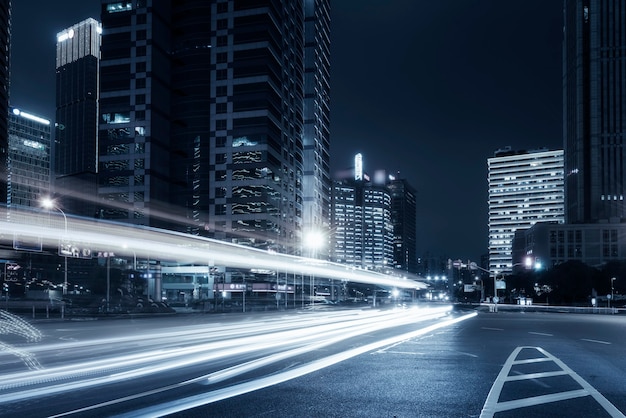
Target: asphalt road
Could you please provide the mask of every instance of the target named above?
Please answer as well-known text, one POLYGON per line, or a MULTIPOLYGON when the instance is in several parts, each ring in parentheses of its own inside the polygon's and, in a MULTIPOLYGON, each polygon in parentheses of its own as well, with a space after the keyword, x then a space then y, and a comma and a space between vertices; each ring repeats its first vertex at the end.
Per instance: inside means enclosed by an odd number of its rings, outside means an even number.
POLYGON ((422 308, 418 310, 379 311, 369 310, 305 312, 263 315, 192 315, 170 318, 84 322, 8 323, 0 320, 0 416, 95 416, 264 417, 462 417, 624 416, 626 409, 626 317, 619 316, 507 312, 470 314, 466 312, 422 308))
POLYGON ((214 416, 243 417, 469 417, 489 417, 598 417, 623 416, 626 408, 626 317, 593 315, 499 312, 495 313, 481 313, 475 318, 361 355, 295 380, 178 414, 177 417, 201 417, 214 416))

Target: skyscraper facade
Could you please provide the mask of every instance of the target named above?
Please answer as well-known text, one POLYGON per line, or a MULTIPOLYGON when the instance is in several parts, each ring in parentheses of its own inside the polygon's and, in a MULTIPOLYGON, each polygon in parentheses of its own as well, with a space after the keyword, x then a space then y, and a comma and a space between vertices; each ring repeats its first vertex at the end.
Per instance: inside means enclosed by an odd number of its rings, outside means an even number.
POLYGON ((329 126, 330 104, 330 75, 329 71, 330 55, 330 19, 329 0, 310 0, 305 2, 305 48, 304 73, 305 79, 303 151, 303 207, 302 214, 304 231, 327 234, 329 225, 330 213, 331 186, 330 169, 330 130, 329 126))
POLYGON ((101 20, 103 25, 99 143, 100 167, 99 193, 102 217, 145 225, 160 226, 282 252, 296 253, 301 249, 305 196, 313 196, 311 216, 321 224, 329 194, 328 179, 328 1, 189 1, 182 3, 169 1, 113 2, 103 0, 101 20), (304 183, 307 175, 316 180, 304 183))
POLYGON ((622 0, 569 0, 564 2, 563 85, 565 168, 566 188, 566 223, 594 223, 600 221, 615 221, 622 222, 626 220, 626 203, 623 198, 626 185, 626 96, 624 92, 626 57, 623 51, 626 46, 626 6, 622 0))
POLYGON ((73 214, 93 217, 96 210, 97 173, 98 169, 97 156, 98 82, 101 30, 99 22, 90 18, 62 31, 57 34, 56 54, 56 119, 54 172, 56 176, 55 190, 66 211, 73 214))
POLYGON ((496 273, 511 273, 513 266, 513 256, 512 252, 513 242, 516 231, 527 229, 540 222, 549 222, 562 224, 564 220, 564 188, 563 165, 563 150, 547 150, 515 151, 507 148, 495 152, 494 157, 488 159, 488 184, 489 196, 488 200, 489 218, 489 270, 496 273))
POLYGON ((373 181, 367 174, 362 171, 362 160, 359 153, 355 159, 355 174, 353 178, 338 179, 333 182, 331 211, 332 215, 331 252, 331 261, 364 269, 385 272, 394 268, 394 227, 392 219, 392 196, 384 181, 373 181))
POLYGON ((11 14, 11 0, 0 0, 0 203, 5 205, 7 194, 7 170, 8 134, 9 94, 10 76, 9 78, 10 60, 11 14))
POLYGON ((393 231, 394 241, 393 245, 394 251, 394 266, 397 271, 402 271, 416 274, 418 271, 417 248, 417 238, 416 234, 417 228, 417 201, 415 189, 410 185, 406 179, 402 179, 391 176, 387 182, 387 186, 391 194, 391 215, 393 226, 393 231))
POLYGON ((8 174, 8 187, 7 204, 8 208, 39 208, 43 197, 49 193, 51 181, 51 124, 48 120, 15 108, 10 108, 8 133, 9 137, 8 174))

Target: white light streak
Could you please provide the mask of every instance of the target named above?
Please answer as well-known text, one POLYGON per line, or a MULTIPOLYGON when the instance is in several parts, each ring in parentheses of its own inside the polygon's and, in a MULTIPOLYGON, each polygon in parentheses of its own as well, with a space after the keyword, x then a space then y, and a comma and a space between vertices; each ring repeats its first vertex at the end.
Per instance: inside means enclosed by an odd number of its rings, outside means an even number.
MULTIPOLYGON (((85 243, 93 253, 119 248, 117 252, 123 254, 125 250, 130 255, 173 262, 205 265, 210 261, 220 265, 236 268, 276 270, 288 271, 294 274, 312 275, 342 280, 401 288, 426 289, 426 284, 417 281, 382 274, 372 271, 356 269, 345 265, 319 260, 274 253, 212 239, 170 231, 138 227, 126 224, 71 217, 67 217, 67 228, 74 241, 85 243), (121 247, 120 242, 125 244, 126 248, 121 247)), ((4 221, 0 223, 0 230, 42 240, 45 245, 54 246, 58 244, 59 228, 45 226, 50 224, 48 216, 35 212, 31 214, 34 219, 27 224, 4 221), (36 228, 32 225, 43 225, 36 228)))

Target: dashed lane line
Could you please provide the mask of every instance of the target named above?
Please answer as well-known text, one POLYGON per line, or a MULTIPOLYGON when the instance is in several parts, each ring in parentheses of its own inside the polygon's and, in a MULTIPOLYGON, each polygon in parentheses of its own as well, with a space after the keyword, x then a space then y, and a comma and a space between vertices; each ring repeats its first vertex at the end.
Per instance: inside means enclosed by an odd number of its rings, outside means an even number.
POLYGON ((617 408, 593 387, 560 360, 540 347, 530 347, 522 346, 515 349, 504 364, 489 393, 479 418, 492 418, 496 413, 561 401, 590 396, 613 418, 626 418, 617 408), (517 381, 533 380, 566 375, 577 382, 582 389, 572 390, 499 402, 500 395, 506 383, 517 381), (510 375, 512 367, 521 364, 542 363, 552 362, 561 370, 515 375, 510 375), (536 357, 517 360, 518 356, 523 349, 535 350, 539 353, 536 357))
POLYGON ((605 341, 590 339, 584 339, 583 337, 582 341, 585 341, 595 343, 609 345, 612 343, 610 342, 605 341))

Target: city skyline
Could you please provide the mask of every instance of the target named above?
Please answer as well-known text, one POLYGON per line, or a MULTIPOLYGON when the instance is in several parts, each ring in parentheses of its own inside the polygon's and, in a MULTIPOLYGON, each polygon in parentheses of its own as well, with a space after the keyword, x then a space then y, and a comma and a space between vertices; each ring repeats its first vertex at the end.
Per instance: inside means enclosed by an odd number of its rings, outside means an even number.
MULTIPOLYGON (((456 258, 476 258, 487 252, 487 160, 496 149, 509 145, 515 148, 562 147, 561 69, 562 3, 530 2, 491 2, 478 5, 468 1, 427 4, 399 1, 383 3, 365 2, 336 2, 331 5, 331 173, 350 167, 354 153, 362 152, 366 170, 385 169, 407 179, 417 192, 418 216, 418 254, 428 251, 456 258)), ((54 105, 54 46, 56 33, 88 17, 99 19, 100 2, 77 2, 68 0, 63 8, 30 7, 27 1, 14 4, 13 19, 12 105, 52 119, 54 105)))

